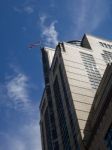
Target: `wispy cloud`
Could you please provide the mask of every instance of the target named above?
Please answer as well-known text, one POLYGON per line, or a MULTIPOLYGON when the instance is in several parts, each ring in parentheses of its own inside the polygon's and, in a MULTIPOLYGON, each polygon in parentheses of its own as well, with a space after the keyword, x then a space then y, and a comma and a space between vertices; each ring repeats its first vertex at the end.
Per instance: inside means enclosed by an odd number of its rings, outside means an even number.
POLYGON ((13 10, 18 13, 23 13, 32 14, 34 11, 34 7, 29 5, 24 5, 19 7, 15 6, 14 5, 13 10))
POLYGON ((74 12, 73 10, 74 17, 72 17, 72 19, 74 18, 75 30, 75 34, 79 34, 85 32, 91 32, 98 28, 106 17, 107 15, 108 17, 109 7, 108 2, 105 0, 93 0, 95 1, 89 0, 79 0, 79 3, 76 5, 80 6, 76 8, 74 12))
POLYGON ((27 31, 27 27, 24 26, 22 27, 21 28, 23 32, 27 31))
POLYGON ((25 8, 24 6, 24 11, 29 14, 33 13, 34 12, 34 8, 30 6, 26 6, 25 8))
POLYGON ((7 75, 6 79, 5 77, 5 82, 0 84, 0 113, 2 117, 2 125, 0 126, 6 125, 7 127, 7 131, 5 130, 0 131, 0 150, 7 150, 5 149, 12 150, 32 150, 30 149, 37 150, 41 150, 40 130, 39 123, 39 102, 33 102, 30 92, 32 86, 30 83, 28 76, 23 73, 18 67, 14 65, 10 65, 11 69, 13 69, 11 75, 7 75))
POLYGON ((6 86, 9 98, 14 101, 14 102, 19 104, 22 103, 26 105, 27 104, 29 100, 28 85, 28 80, 27 76, 23 75, 25 74, 20 73, 18 74, 13 77, 12 78, 12 79, 7 82, 6 86))
POLYGON ((35 150, 41 150, 40 134, 40 132, 38 122, 35 122, 31 123, 27 125, 26 124, 22 126, 15 134, 13 130, 13 133, 10 133, 0 132, 0 150, 6 150, 8 147, 8 150, 32 150, 30 149, 35 150))
POLYGON ((58 42, 58 32, 56 31, 56 27, 55 26, 57 22, 58 21, 53 21, 49 24, 51 25, 45 25, 46 19, 47 21, 47 17, 48 16, 44 15, 40 17, 41 24, 42 34, 41 35, 44 40, 45 38, 45 44, 47 44, 49 46, 55 46, 58 42))
POLYGON ((22 11, 23 10, 18 7, 14 6, 13 9, 15 12, 21 13, 22 11))
POLYGON ((6 76, 5 81, 4 83, 0 84, 0 99, 3 99, 0 101, 0 105, 2 105, 6 103, 6 105, 12 107, 13 109, 20 110, 28 111, 29 110, 30 112, 33 111, 31 99, 30 101, 30 89, 31 91, 30 87, 33 86, 29 83, 29 79, 23 72, 18 69, 16 68, 18 67, 13 66, 13 74, 11 76, 9 75, 6 76))

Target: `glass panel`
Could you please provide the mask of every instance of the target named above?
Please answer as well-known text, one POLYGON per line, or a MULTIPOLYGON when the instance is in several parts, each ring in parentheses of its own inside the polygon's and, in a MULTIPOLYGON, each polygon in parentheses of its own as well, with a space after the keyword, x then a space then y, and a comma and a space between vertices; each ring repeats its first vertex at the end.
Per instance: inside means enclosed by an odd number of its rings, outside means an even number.
POLYGON ((112 61, 112 52, 109 52, 104 50, 104 52, 103 50, 104 54, 102 54, 102 58, 103 57, 106 64, 111 63, 112 61))
POLYGON ((105 138, 106 145, 108 150, 112 150, 112 124, 111 126, 108 130, 106 135, 105 138))
POLYGON ((53 89, 54 87, 54 92, 56 103, 57 110, 58 114, 59 123, 61 132, 61 135, 63 143, 64 150, 71 150, 71 148, 69 136, 66 122, 65 114, 63 105, 62 100, 60 89, 59 84, 57 76, 54 82, 53 89))
POLYGON ((91 85, 93 89, 97 89, 101 79, 101 76, 98 70, 94 59, 92 55, 90 54, 85 53, 81 52, 80 51, 82 59, 86 70, 90 81, 91 85))

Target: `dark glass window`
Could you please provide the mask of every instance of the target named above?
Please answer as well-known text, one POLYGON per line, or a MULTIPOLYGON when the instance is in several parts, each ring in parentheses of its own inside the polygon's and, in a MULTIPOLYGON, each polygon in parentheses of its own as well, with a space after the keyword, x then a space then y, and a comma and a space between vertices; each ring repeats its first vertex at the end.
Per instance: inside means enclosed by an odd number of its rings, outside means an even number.
POLYGON ((42 140, 42 146, 43 150, 45 150, 45 134, 43 124, 43 122, 41 122, 41 128, 42 140))
POLYGON ((101 46, 107 48, 112 49, 112 45, 101 42, 99 42, 101 46))
POLYGON ((54 143, 54 150, 59 150, 59 145, 57 141, 54 143))
MULTIPOLYGON (((49 128, 50 128, 52 143, 54 147, 54 141, 57 140, 57 133, 55 121, 54 113, 52 100, 50 87, 48 87, 47 90, 48 106, 48 112, 50 125, 49 128)), ((47 129, 46 128, 46 130, 47 130, 47 129)), ((48 128, 48 130, 49 130, 49 129, 48 128)), ((49 132, 49 134, 50 134, 50 133, 49 132)), ((48 142, 49 142, 49 141, 48 140, 48 142)), ((58 141, 57 142, 58 144, 58 141)), ((58 150, 58 149, 57 148, 57 150, 58 150)))
POLYGON ((107 47, 111 49, 111 45, 107 44, 107 47))
POLYGON ((50 128, 50 123, 49 116, 48 107, 45 112, 45 123, 46 133, 47 145, 49 150, 53 150, 52 143, 51 133, 50 128))
POLYGON ((63 91, 65 100, 68 113, 68 114, 70 121, 71 128, 74 140, 76 148, 78 148, 79 147, 76 134, 75 128, 76 124, 75 126, 74 121, 73 119, 76 119, 74 115, 74 118, 73 118, 71 110, 72 109, 70 105, 69 98, 67 92, 66 86, 65 85, 64 76, 60 65, 59 68, 59 69, 61 80, 63 91))
POLYGON ((57 76, 54 82, 53 89, 54 87, 54 92, 56 103, 56 107, 57 109, 59 122, 60 128, 62 139, 64 150, 71 150, 71 148, 69 136, 66 122, 64 110, 63 106, 62 99, 60 91, 59 82, 58 84, 58 79, 57 76))
POLYGON ((111 126, 108 130, 106 135, 105 138, 106 145, 108 150, 112 150, 112 124, 111 126))
POLYGON ((109 52, 104 50, 103 52, 104 52, 102 55, 106 64, 111 63, 112 61, 112 52, 109 52))
POLYGON ((92 86, 92 88, 97 89, 99 84, 101 80, 101 76, 99 72, 94 59, 92 55, 90 54, 85 53, 81 52, 80 51, 82 59, 86 70, 91 84, 92 86))
POLYGON ((104 45, 101 41, 100 43, 99 41, 100 45, 104 47, 104 45))

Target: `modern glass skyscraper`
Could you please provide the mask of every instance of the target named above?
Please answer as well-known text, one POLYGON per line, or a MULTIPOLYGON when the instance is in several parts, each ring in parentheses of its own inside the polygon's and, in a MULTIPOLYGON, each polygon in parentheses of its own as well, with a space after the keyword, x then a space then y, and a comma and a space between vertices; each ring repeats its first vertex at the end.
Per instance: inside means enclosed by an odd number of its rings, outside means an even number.
POLYGON ((89 35, 84 35, 81 41, 76 41, 62 42, 57 45, 55 50, 47 47, 41 49, 42 53, 43 66, 45 82, 45 89, 42 98, 40 106, 40 122, 42 142, 42 146, 43 150, 81 150, 85 149, 83 144, 84 130, 95 94, 101 79, 104 73, 104 71, 108 63, 112 62, 112 42, 99 38, 89 35))

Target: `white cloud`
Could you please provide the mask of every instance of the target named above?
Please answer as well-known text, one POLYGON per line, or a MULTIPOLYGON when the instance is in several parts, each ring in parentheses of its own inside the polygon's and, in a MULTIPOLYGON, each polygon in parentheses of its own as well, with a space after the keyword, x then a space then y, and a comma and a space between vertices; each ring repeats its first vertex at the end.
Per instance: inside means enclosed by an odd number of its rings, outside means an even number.
POLYGON ((41 15, 43 16, 40 16, 41 25, 43 28, 46 18, 47 20, 47 16, 46 15, 41 15))
POLYGON ((18 7, 14 6, 13 9, 15 12, 21 13, 22 11, 23 10, 18 7))
MULTIPOLYGON (((75 29, 75 34, 80 34, 84 32, 91 32, 98 28, 106 17, 107 16, 108 16, 109 9, 108 4, 106 0, 79 0, 78 6, 73 13, 74 14, 72 18, 74 21, 75 27, 74 31, 75 29)), ((74 5, 76 6, 76 2, 74 5)))
MULTIPOLYGON (((6 122, 10 122, 11 119, 11 123, 7 124, 7 132, 6 130, 2 131, 2 134, 0 131, 0 150, 7 150, 5 149, 12 150, 41 150, 40 130, 39 123, 39 101, 34 102, 29 100, 31 99, 30 93, 31 87, 30 89, 28 88, 33 86, 29 83, 29 78, 17 68, 19 67, 12 65, 9 66, 13 69, 13 73, 11 76, 7 76, 5 83, 1 84, 0 85, 0 108, 3 104, 3 108, 6 108, 5 113, 2 112, 3 118, 6 122), (11 116, 16 116, 16 113, 19 110, 21 115, 22 114, 24 115, 22 116, 17 120, 11 116), (13 109, 15 109, 14 111, 13 113, 13 109), (7 111, 8 113, 7 115, 6 113, 7 111), (14 113, 15 113, 15 114, 11 114, 14 113), (14 127, 13 125, 14 123, 14 127), (16 125, 17 123, 17 127, 16 125)), ((18 117, 18 112, 17 115, 18 117)))
POLYGON ((58 42, 58 32, 56 30, 55 23, 56 25, 57 21, 53 21, 50 25, 45 25, 45 20, 46 22, 47 17, 48 16, 44 15, 40 17, 42 32, 42 38, 45 39, 45 44, 47 44, 49 46, 56 46, 56 45, 58 42))
POLYGON ((32 150, 30 149, 37 150, 41 150, 41 146, 40 135, 40 130, 39 123, 38 122, 40 121, 36 122, 38 121, 34 121, 34 122, 28 125, 26 125, 22 128, 20 133, 21 137, 25 137, 24 138, 28 140, 26 142, 25 140, 26 147, 27 145, 27 150, 32 150))
POLYGON ((10 133, 6 132, 7 133, 3 132, 0 132, 0 150, 7 150, 5 149, 12 150, 41 150, 40 132, 39 126, 38 122, 35 122, 31 123, 27 125, 23 125, 20 129, 21 130, 11 132, 10 133))
POLYGON ((12 73, 11 75, 7 74, 5 77, 5 81, 2 83, 0 83, 0 107, 4 107, 4 105, 7 109, 12 109, 19 112, 29 115, 29 119, 33 117, 30 116, 37 117, 37 110, 39 114, 39 105, 40 101, 38 99, 37 102, 34 98, 34 96, 32 99, 32 95, 35 90, 37 91, 37 85, 33 85, 30 80, 29 77, 24 74, 18 66, 10 64, 10 68, 12 69, 12 73))
POLYGON ((25 6, 24 9, 24 11, 28 14, 30 14, 34 12, 34 11, 33 7, 29 6, 25 6))
POLYGON ((15 6, 14 5, 13 10, 18 13, 23 13, 24 12, 28 14, 32 14, 34 11, 34 7, 29 5, 24 5, 20 7, 15 6))
POLYGON ((57 22, 53 22, 49 25, 51 26, 45 27, 43 29, 42 36, 46 38, 46 43, 49 45, 56 45, 58 42, 58 37, 57 39, 58 35, 58 34, 55 28, 55 23, 57 22))
POLYGON ((20 73, 16 75, 11 79, 11 80, 7 82, 6 87, 7 87, 8 95, 10 98, 11 99, 17 102, 27 103, 29 101, 29 97, 27 89, 28 87, 28 79, 24 74, 20 73))
POLYGON ((18 69, 18 67, 11 65, 10 66, 13 70, 13 71, 12 75, 7 75, 5 78, 5 82, 0 84, 0 97, 1 101, 0 102, 0 106, 4 105, 6 106, 14 109, 20 111, 29 112, 27 113, 31 114, 35 112, 35 109, 37 109, 35 104, 34 104, 30 94, 31 94, 31 89, 33 89, 35 88, 30 82, 29 78, 23 73, 18 69))

